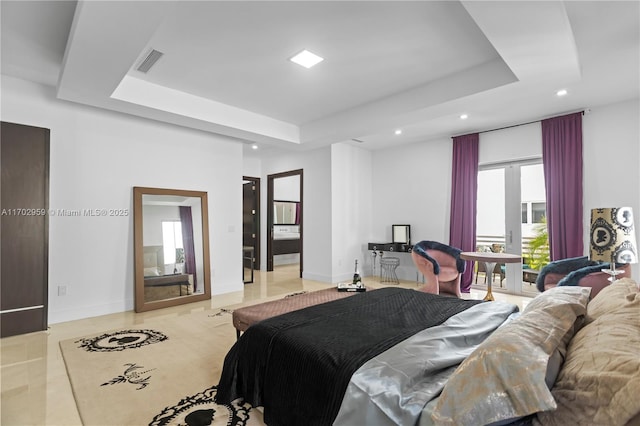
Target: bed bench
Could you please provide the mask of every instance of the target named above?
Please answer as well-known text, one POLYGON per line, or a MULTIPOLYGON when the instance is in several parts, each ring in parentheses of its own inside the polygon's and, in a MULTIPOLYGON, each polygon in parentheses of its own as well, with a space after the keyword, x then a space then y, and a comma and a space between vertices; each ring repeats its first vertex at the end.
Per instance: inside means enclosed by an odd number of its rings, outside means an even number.
POLYGON ((236 329, 237 337, 254 323, 279 315, 311 306, 358 294, 357 292, 339 292, 335 286, 328 289, 286 296, 282 299, 262 303, 237 309, 232 312, 233 325, 236 329))
POLYGON ((144 277, 144 287, 158 287, 175 286, 179 286, 180 292, 181 297, 182 295, 182 289, 183 285, 190 286, 190 274, 170 274, 168 275, 154 276, 150 276, 144 277))

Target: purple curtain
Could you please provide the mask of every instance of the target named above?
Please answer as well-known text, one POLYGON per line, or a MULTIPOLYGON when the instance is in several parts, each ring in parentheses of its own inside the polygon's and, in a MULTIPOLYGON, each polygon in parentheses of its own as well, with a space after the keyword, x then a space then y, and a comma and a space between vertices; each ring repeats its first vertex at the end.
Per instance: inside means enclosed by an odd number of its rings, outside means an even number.
MULTIPOLYGON (((453 137, 452 187, 450 217, 450 235, 449 245, 456 247, 464 251, 475 251, 476 241, 477 184, 479 153, 479 133, 453 137)), ((461 292, 469 293, 473 279, 473 261, 467 261, 466 269, 461 279, 461 292)))
POLYGON ((295 224, 298 225, 300 224, 300 216, 301 210, 300 212, 301 207, 300 206, 300 202, 296 202, 295 217, 295 224))
POLYGON ((180 206, 179 209, 185 258, 185 268, 184 272, 187 274, 192 274, 193 279, 194 293, 197 289, 197 284, 196 267, 194 243, 193 226, 192 214, 191 207, 187 206, 180 206))
POLYGON ((582 113, 575 113, 542 121, 542 146, 546 196, 546 209, 550 251, 550 260, 555 260, 583 256, 583 197, 582 182, 583 178, 582 159, 582 113))

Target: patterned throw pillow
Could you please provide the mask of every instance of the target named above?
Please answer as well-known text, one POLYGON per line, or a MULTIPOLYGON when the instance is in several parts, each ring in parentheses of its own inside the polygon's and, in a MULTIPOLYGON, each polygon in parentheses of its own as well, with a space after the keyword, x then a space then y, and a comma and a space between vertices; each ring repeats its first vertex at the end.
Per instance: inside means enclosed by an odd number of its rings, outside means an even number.
POLYGON ((586 312, 590 289, 581 287, 556 287, 539 295, 529 303, 521 316, 495 331, 461 364, 447 382, 432 414, 432 420, 437 424, 460 425, 477 425, 518 418, 541 411, 553 409, 557 406, 546 382, 549 360, 555 352, 564 353, 564 347, 573 334, 576 322, 580 323, 586 312))

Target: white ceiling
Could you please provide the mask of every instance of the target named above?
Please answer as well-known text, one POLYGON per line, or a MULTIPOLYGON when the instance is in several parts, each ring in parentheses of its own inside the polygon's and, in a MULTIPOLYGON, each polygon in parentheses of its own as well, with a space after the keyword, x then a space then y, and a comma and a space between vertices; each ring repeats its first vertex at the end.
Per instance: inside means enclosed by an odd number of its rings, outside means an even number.
POLYGON ((361 147, 374 150, 405 143, 424 141, 516 124, 638 97, 640 93, 640 3, 636 1, 504 1, 498 2, 460 1, 255 1, 89 1, 1 1, 2 26, 2 73, 56 86, 58 98, 235 137, 271 149, 305 149, 356 139, 361 147), (307 70, 287 60, 305 48, 326 59, 315 67, 307 70), (165 53, 147 74, 135 70, 152 48, 165 53), (558 99, 554 93, 564 87, 569 95, 558 99), (463 113, 470 115, 466 121, 458 118, 463 113), (403 135, 393 134, 400 127, 403 135))

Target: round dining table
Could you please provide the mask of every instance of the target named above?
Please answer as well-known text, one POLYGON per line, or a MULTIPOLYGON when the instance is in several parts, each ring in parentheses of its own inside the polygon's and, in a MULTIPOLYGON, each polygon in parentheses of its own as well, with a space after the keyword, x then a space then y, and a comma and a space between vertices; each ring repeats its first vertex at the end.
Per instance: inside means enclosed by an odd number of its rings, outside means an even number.
MULTIPOLYGON (((497 252, 463 252, 459 254, 461 259, 479 262, 483 262, 485 267, 485 271, 493 271, 497 263, 517 263, 522 261, 522 257, 519 255, 497 252)), ((485 301, 493 301, 494 299, 492 292, 492 279, 487 279, 487 293, 483 299, 485 301)))

